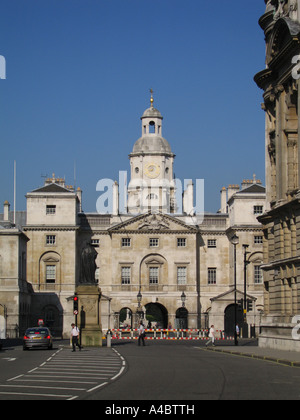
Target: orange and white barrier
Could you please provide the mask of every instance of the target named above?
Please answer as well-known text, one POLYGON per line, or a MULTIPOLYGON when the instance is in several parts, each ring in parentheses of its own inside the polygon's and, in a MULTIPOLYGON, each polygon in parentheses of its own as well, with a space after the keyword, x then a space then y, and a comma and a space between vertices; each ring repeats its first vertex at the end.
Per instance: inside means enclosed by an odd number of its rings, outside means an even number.
MULTIPOLYGON (((146 334, 145 339, 148 340, 209 340, 209 330, 207 329, 145 329, 146 334)), ((110 339, 119 340, 137 340, 139 337, 138 333, 138 329, 111 329, 110 331, 112 335, 110 339)), ((221 330, 216 330, 216 340, 233 340, 233 337, 225 337, 225 332, 221 330)), ((105 338, 107 334, 107 331, 104 331, 105 338)))

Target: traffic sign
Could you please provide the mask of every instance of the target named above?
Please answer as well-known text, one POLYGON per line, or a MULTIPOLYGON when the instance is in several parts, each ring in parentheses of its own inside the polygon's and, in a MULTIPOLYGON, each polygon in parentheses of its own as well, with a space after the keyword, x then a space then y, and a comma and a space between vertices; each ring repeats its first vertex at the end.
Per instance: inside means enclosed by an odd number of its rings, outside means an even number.
POLYGON ((78 315, 78 310, 74 310, 74 315, 78 315))

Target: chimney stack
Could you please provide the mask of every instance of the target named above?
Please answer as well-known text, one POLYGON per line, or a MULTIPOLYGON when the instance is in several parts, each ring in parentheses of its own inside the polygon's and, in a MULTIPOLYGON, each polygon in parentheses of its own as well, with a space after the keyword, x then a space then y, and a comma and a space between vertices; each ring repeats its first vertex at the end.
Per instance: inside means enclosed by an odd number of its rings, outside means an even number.
POLYGON ((4 204, 4 217, 3 221, 4 221, 8 222, 9 220, 10 204, 8 201, 5 201, 4 204))
POLYGON ((221 191, 221 210, 220 208, 221 213, 225 214, 226 212, 227 214, 227 191, 226 187, 223 187, 221 191))

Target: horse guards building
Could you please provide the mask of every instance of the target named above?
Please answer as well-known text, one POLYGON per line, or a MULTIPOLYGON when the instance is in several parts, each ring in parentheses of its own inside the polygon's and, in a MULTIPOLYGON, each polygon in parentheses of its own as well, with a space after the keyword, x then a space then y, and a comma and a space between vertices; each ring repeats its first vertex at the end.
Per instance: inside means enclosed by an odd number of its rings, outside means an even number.
POLYGON ((39 188, 27 193, 27 212, 11 212, 9 203, 5 201, 0 223, 0 329, 5 327, 7 336, 20 336, 27 327, 37 324, 41 318, 57 337, 69 337, 70 325, 74 320, 73 299, 77 286, 91 281, 101 289, 101 321, 103 330, 127 326, 134 329, 141 318, 161 327, 205 329, 214 324, 216 329, 230 336, 235 334, 235 311, 237 307, 237 320, 244 337, 259 335, 261 345, 281 348, 300 349, 295 332, 300 304, 299 276, 300 272, 300 217, 299 188, 300 184, 298 134, 299 75, 300 7, 297 0, 265 0, 266 10, 259 22, 265 33, 266 47, 266 68, 255 76, 256 83, 264 92, 263 108, 266 114, 266 188, 255 178, 222 188, 220 210, 216 213, 199 213, 195 211, 194 185, 188 182, 182 195, 174 176, 175 156, 168 141, 162 135, 162 115, 155 107, 152 93, 149 107, 141 117, 142 133, 129 156, 131 175, 126 197, 117 182, 112 184, 111 211, 90 213, 83 212, 82 191, 66 184, 64 179, 52 176, 39 188))

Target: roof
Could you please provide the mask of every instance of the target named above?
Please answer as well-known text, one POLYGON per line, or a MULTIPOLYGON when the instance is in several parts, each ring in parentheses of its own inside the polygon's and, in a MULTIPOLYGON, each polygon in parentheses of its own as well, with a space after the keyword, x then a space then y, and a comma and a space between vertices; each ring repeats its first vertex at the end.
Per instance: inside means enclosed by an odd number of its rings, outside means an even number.
POLYGON ((172 154, 171 146, 167 140, 160 136, 150 134, 144 136, 139 139, 138 139, 133 148, 133 154, 144 154, 153 153, 172 154))
POLYGON ((253 184, 243 189, 238 192, 239 194, 250 193, 264 193, 266 192, 266 188, 259 184, 253 184))
POLYGON ((153 107, 149 107, 151 108, 146 109, 141 119, 144 118, 151 118, 151 117, 163 119, 162 115, 161 115, 160 111, 153 107))
POLYGON ((52 183, 45 186, 44 186, 32 191, 32 192, 37 193, 74 193, 74 192, 59 185, 55 183, 52 183))

